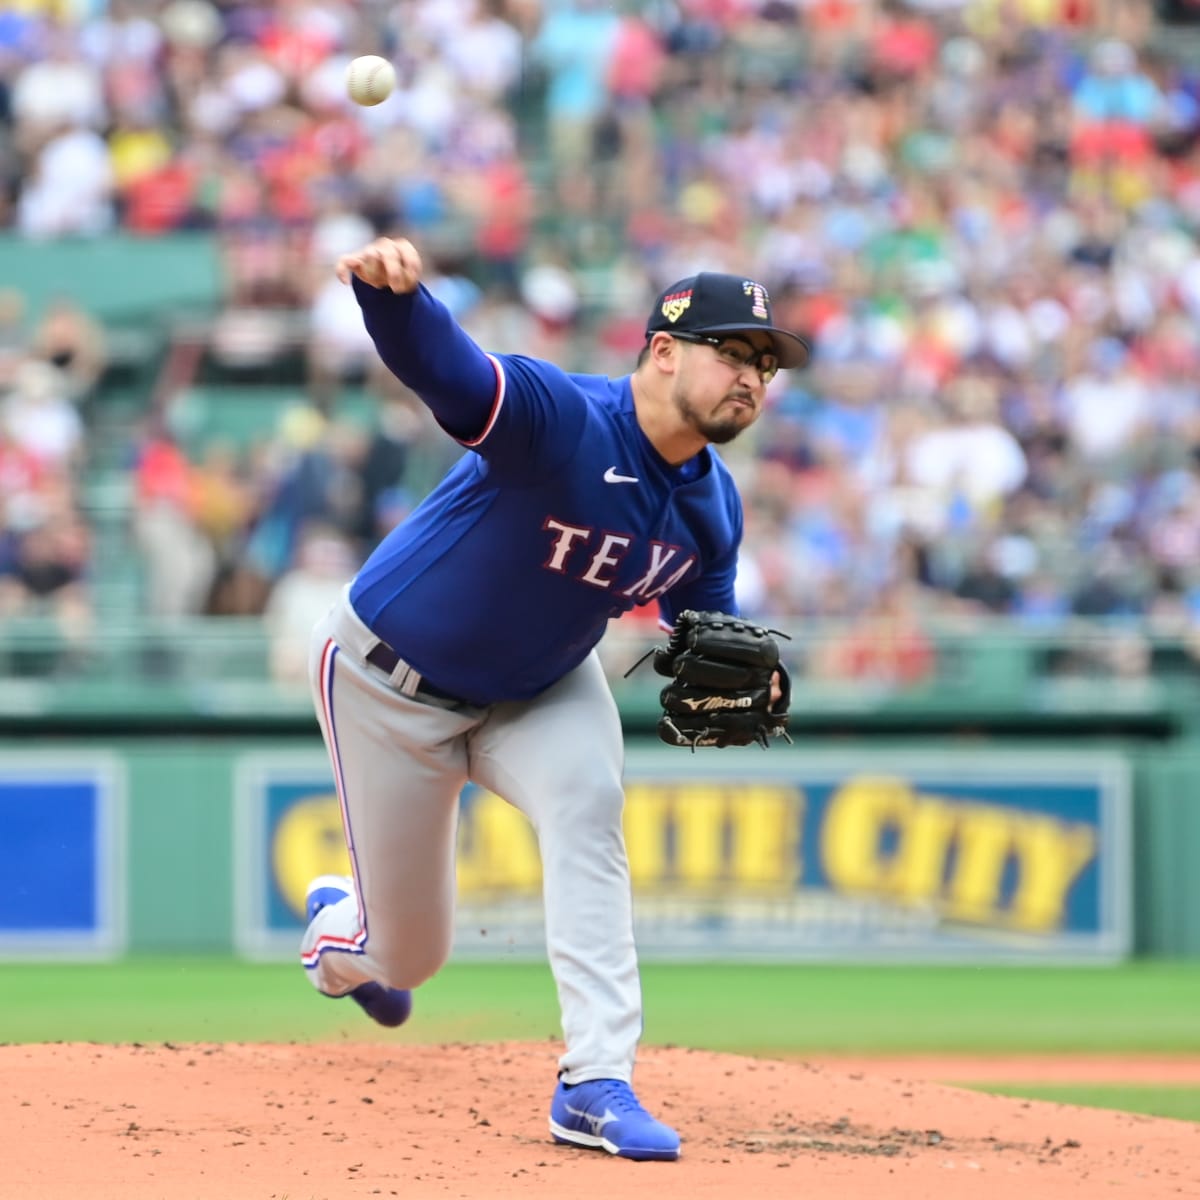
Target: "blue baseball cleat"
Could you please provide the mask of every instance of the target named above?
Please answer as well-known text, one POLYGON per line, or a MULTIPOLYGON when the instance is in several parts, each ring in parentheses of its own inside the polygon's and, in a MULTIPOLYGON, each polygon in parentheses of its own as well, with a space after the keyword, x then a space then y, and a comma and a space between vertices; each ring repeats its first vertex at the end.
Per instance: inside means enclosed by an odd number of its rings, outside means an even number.
MULTIPOLYGON (((401 1026, 408 1018, 412 1009, 411 990, 388 987, 373 980, 362 984, 347 993, 376 1023, 389 1028, 401 1026)), ((310 923, 323 908, 343 900, 353 892, 353 881, 347 876, 321 875, 311 881, 306 892, 306 916, 310 923)))
POLYGON ((315 877, 308 885, 305 898, 306 918, 310 923, 322 909, 338 902, 353 893, 353 880, 347 876, 328 874, 315 877))
POLYGON ((590 1148, 604 1149, 611 1154, 639 1161, 675 1161, 680 1155, 680 1138, 677 1132, 649 1115, 636 1098, 629 1084, 616 1079, 601 1079, 572 1085, 559 1082, 552 1101, 549 1126, 555 1141, 590 1148))

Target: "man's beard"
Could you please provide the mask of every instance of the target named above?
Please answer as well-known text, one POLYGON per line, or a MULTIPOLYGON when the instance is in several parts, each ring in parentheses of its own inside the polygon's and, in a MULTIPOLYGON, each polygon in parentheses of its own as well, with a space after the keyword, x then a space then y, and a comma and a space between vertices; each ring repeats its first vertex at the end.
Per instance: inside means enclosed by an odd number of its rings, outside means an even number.
POLYGON ((710 415, 702 418, 695 410, 683 389, 677 388, 674 394, 674 401, 678 412, 690 426, 710 443, 720 445, 727 444, 743 432, 752 421, 754 414, 753 409, 749 410, 747 419, 739 415, 740 410, 733 408, 727 416, 710 415))

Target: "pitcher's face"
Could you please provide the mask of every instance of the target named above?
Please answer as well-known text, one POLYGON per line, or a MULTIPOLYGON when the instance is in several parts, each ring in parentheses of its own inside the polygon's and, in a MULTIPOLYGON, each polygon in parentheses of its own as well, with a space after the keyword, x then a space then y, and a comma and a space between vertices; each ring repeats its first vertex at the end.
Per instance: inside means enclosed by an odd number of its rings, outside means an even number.
POLYGON ((682 420, 708 441, 715 444, 728 443, 756 420, 762 409, 767 384, 779 368, 770 336, 754 330, 734 335, 672 335, 677 342, 683 342, 680 363, 672 388, 672 400, 682 420))

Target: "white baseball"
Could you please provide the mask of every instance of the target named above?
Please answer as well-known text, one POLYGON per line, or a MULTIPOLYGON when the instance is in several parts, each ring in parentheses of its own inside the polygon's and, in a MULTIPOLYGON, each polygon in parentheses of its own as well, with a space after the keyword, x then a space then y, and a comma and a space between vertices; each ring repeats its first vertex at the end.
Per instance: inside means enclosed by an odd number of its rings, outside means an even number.
POLYGON ((364 55, 353 59, 348 65, 346 75, 346 85, 349 96, 355 103, 365 106, 374 106, 386 99, 394 89, 396 81, 395 70, 389 61, 377 55, 364 55))

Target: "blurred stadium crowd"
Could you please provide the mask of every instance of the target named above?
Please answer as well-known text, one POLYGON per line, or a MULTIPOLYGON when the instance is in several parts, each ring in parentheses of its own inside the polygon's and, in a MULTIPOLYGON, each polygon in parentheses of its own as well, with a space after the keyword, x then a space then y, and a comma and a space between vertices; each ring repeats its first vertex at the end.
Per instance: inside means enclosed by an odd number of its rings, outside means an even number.
MULTIPOLYGON (((751 272, 770 286, 780 318, 814 340, 814 367, 778 377, 762 422, 726 453, 747 498, 742 607, 784 625, 831 615, 860 622, 814 670, 915 680, 931 669, 924 622, 989 613, 1038 627, 1087 615, 1175 631, 1200 628, 1200 69, 1183 26, 1166 37, 1148 0, 456 0, 263 0, 18 0, 0 13, 0 228, 32 240, 211 230, 220 248, 225 293, 205 353, 243 370, 299 361, 299 398, 269 438, 241 452, 217 441, 196 455, 176 437, 169 397, 131 430, 125 456, 134 498, 131 526, 151 614, 264 613, 301 657, 306 627, 376 538, 413 505, 454 452, 410 395, 375 369, 350 293, 331 278, 333 259, 379 232, 404 231, 424 249, 434 288, 488 349, 548 356, 570 369, 622 374, 632 369, 650 300, 667 282, 701 268, 751 272), (344 98, 344 65, 360 52, 389 56, 401 77, 396 94, 373 109, 344 98), (380 417, 366 428, 342 419, 345 389, 365 388, 380 417)), ((105 328, 66 297, 30 322, 18 290, 0 294, 1 615, 47 607, 86 622, 94 554, 76 490, 88 464, 88 425, 105 367, 105 328)), ((303 669, 284 653, 280 675, 303 669)))

